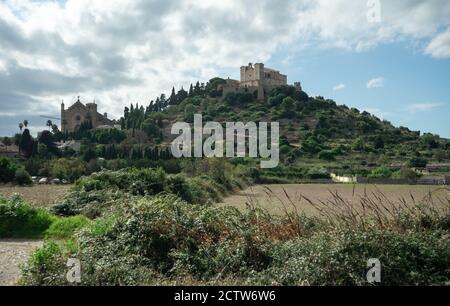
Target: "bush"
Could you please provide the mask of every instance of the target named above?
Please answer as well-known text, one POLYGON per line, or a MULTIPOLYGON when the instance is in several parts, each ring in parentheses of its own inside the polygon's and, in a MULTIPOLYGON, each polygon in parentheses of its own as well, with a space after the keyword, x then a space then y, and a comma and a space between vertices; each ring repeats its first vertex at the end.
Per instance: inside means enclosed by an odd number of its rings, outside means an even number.
POLYGON ((375 228, 329 229, 329 224, 319 219, 292 215, 284 217, 272 216, 258 209, 241 212, 232 208, 221 208, 190 205, 172 195, 136 199, 117 208, 110 216, 99 219, 78 233, 73 242, 60 246, 49 244, 35 254, 24 270, 23 283, 29 285, 63 285, 67 282, 61 277, 67 270, 65 264, 68 258, 78 258, 83 264, 83 285, 143 285, 175 280, 179 283, 213 283, 231 278, 234 284, 269 285, 366 285, 367 259, 378 258, 382 264, 382 285, 446 285, 450 278, 450 237, 446 229, 420 230, 407 229, 399 231, 375 228))
POLYGON ((17 164, 10 159, 2 157, 0 157, 0 183, 8 183, 13 181, 15 176, 16 170, 19 168, 17 164))
POLYGON ((375 230, 342 232, 334 234, 326 233, 321 233, 310 238, 303 238, 282 244, 274 254, 274 264, 261 279, 265 279, 264 283, 269 284, 292 285, 336 285, 340 286, 357 285, 366 285, 367 260, 371 258, 378 258, 382 265, 382 271, 381 284, 385 286, 402 285, 446 285, 450 279, 450 259, 448 255, 450 251, 450 238, 446 232, 416 232, 398 233, 375 230))
POLYGON ((426 159, 418 157, 413 157, 415 158, 411 158, 408 162, 408 167, 413 168, 424 168, 427 166, 428 162, 426 159))
POLYGON ((368 177, 373 178, 391 178, 393 174, 393 172, 388 168, 384 166, 382 166, 372 170, 368 177))
POLYGON ((89 225, 90 224, 90 220, 83 216, 74 216, 72 217, 64 218, 60 218, 54 221, 50 226, 45 232, 45 237, 49 239, 65 239, 69 238, 77 231, 89 225))
POLYGON ((320 152, 318 156, 320 160, 321 159, 324 160, 331 161, 335 160, 335 155, 337 154, 333 151, 328 150, 324 150, 320 152))
POLYGON ((51 174, 52 176, 60 179, 64 179, 71 182, 74 182, 87 172, 86 163, 81 160, 77 158, 65 159, 67 158, 60 158, 62 159, 57 159, 51 162, 51 174))
POLYGON ((0 197, 0 238, 37 238, 42 236, 43 234, 49 227, 56 218, 44 209, 37 209, 32 207, 28 204, 19 196, 15 196, 8 200, 0 197))
POLYGON ((30 185, 32 184, 32 180, 30 174, 23 168, 18 168, 15 173, 14 180, 18 185, 30 185))

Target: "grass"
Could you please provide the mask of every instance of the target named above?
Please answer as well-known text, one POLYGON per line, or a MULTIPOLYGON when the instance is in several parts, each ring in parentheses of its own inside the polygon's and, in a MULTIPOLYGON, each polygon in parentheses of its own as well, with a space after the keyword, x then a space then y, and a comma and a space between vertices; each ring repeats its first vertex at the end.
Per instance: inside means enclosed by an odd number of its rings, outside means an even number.
POLYGON ((412 207, 424 199, 428 198, 431 193, 436 206, 445 206, 446 200, 450 198, 450 189, 438 186, 398 185, 370 185, 332 184, 328 185, 320 184, 282 184, 274 185, 261 185, 250 187, 243 191, 230 196, 217 206, 231 206, 242 210, 246 209, 247 204, 255 205, 273 214, 283 215, 286 209, 291 212, 297 211, 311 216, 315 216, 319 215, 319 211, 310 205, 307 199, 315 203, 326 203, 334 199, 336 195, 345 202, 355 207, 362 209, 363 199, 368 198, 382 197, 388 202, 397 206, 405 206, 412 207), (444 201, 444 205, 440 202, 444 201), (290 204, 286 207, 286 203, 290 204))
MULTIPOLYGON (((263 209, 249 205, 248 210, 240 211, 231 207, 214 207, 189 204, 172 195, 134 197, 130 202, 125 202, 108 215, 97 220, 68 240, 67 244, 47 244, 24 269, 22 283, 30 285, 66 285, 65 275, 67 258, 78 258, 83 264, 82 285, 227 284, 244 285, 366 285, 367 259, 379 258, 383 266, 382 285, 450 285, 450 211, 450 200, 441 210, 434 207, 434 198, 418 202, 413 206, 392 207, 381 194, 365 200, 366 211, 362 213, 336 195, 330 198, 328 204, 313 202, 309 203, 323 217, 309 217, 301 213, 286 210, 284 215, 276 216, 263 209)), ((286 208, 293 203, 288 201, 284 203, 286 208)))
POLYGON ((57 218, 44 209, 40 208, 33 208, 19 196, 14 196, 9 200, 0 197, 0 238, 40 238, 43 234, 56 219, 57 218))
POLYGON ((86 227, 90 224, 90 220, 83 216, 72 216, 74 217, 60 218, 56 219, 49 227, 44 234, 46 239, 54 239, 58 240, 67 239, 71 237, 74 233, 82 228, 86 227))
POLYGON ((58 217, 52 214, 48 210, 41 208, 34 208, 17 194, 9 199, 0 198, 0 238, 22 238, 31 239, 40 238, 61 240, 70 238, 78 230, 89 225, 91 221, 83 216, 75 216, 66 218, 58 217))

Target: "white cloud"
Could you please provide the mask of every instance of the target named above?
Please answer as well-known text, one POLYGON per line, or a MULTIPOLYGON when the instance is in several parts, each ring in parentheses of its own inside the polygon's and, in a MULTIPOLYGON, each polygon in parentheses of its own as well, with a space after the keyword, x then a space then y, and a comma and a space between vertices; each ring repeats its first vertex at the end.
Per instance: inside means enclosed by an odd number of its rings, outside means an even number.
POLYGON ((0 117, 12 117, 16 116, 16 114, 12 112, 0 112, 0 117))
POLYGON ((346 88, 346 85, 342 83, 340 84, 339 84, 333 87, 333 91, 338 91, 342 90, 346 88))
POLYGON ((425 50, 425 53, 432 56, 432 57, 440 59, 446 58, 450 58, 450 29, 449 27, 446 31, 436 36, 428 45, 425 50))
MULTIPOLYGON (((79 94, 87 100, 97 99, 101 107, 116 117, 121 115, 123 106, 132 102, 147 103, 162 92, 168 93, 172 87, 186 86, 198 80, 205 81, 217 75, 238 77, 238 66, 249 62, 268 61, 280 48, 338 48, 360 52, 395 40, 431 41, 425 52, 434 57, 446 57, 446 34, 439 31, 450 26, 450 4, 448 0, 413 1, 409 0, 381 1, 381 23, 370 23, 367 19, 367 1, 329 0, 308 1, 304 0, 280 2, 276 0, 261 0, 256 3, 243 0, 216 1, 176 0, 155 1, 141 0, 72 0, 62 1, 2 0, 0 4, 0 85, 0 101, 15 101, 0 107, 6 112, 28 109, 41 113, 57 112, 61 98, 68 104, 79 94)), ((289 64, 291 58, 285 57, 285 65, 289 64)))
POLYGON ((383 87, 384 85, 384 78, 380 77, 372 79, 367 82, 366 86, 368 89, 379 88, 383 87))
POLYGON ((438 107, 442 106, 442 103, 419 103, 417 104, 412 104, 407 107, 407 111, 408 111, 411 113, 423 112, 430 111, 438 107))

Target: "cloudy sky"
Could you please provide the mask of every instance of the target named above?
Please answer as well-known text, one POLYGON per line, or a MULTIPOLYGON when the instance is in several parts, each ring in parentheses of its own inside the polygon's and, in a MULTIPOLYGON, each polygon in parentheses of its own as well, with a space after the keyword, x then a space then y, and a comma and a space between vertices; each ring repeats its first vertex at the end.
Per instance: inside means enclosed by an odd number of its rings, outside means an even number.
POLYGON ((121 115, 124 105, 137 102, 146 104, 161 92, 170 93, 172 86, 180 88, 198 80, 206 81, 215 76, 239 78, 239 66, 252 62, 262 62, 287 74, 290 82, 301 81, 306 92, 335 99, 338 103, 366 110, 394 123, 425 132, 433 132, 450 139, 450 1, 446 0, 368 0, 303 0, 222 0, 65 0, 0 0, 0 135, 11 135, 17 131, 18 122, 24 119, 31 121, 32 132, 42 129, 46 121, 40 115, 59 116, 60 101, 64 99, 66 105, 75 101, 78 95, 85 102, 97 101, 100 111, 117 118, 121 115))

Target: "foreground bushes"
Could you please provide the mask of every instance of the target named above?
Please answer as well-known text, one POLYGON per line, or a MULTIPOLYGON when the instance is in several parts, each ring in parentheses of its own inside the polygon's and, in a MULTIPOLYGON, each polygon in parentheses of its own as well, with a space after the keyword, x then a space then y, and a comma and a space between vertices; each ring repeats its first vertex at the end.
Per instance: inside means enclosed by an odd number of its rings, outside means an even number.
POLYGON ((90 221, 86 218, 82 216, 76 216, 68 218, 59 218, 53 215, 45 209, 37 208, 32 207, 19 196, 14 196, 10 199, 0 198, 0 238, 41 238, 45 237, 49 239, 65 239, 70 237, 78 230, 88 225, 90 221))
POLYGON ((320 233, 309 238, 302 238, 285 243, 273 253, 274 263, 266 272, 253 279, 257 283, 269 285, 274 283, 282 285, 367 285, 366 274, 368 270, 366 261, 370 258, 376 258, 380 260, 382 267, 382 285, 450 285, 450 238, 447 232, 440 231, 430 232, 412 232, 400 233, 383 230, 375 230, 363 231, 359 230, 336 233, 320 233))
POLYGON ((0 238, 36 238, 41 237, 55 219, 56 218, 47 211, 43 209, 36 209, 27 204, 20 196, 13 196, 10 200, 0 197, 0 238))
POLYGON ((184 284, 224 284, 297 285, 301 284, 320 285, 366 285, 367 262, 368 258, 378 258, 382 263, 382 285, 444 285, 450 282, 450 236, 448 230, 428 230, 424 228, 403 228, 397 231, 374 227, 364 229, 360 227, 332 230, 327 223, 318 219, 291 215, 280 217, 271 216, 258 209, 253 209, 243 213, 233 208, 215 208, 188 204, 174 196, 162 196, 138 198, 116 207, 112 213, 95 221, 64 244, 49 243, 36 253, 24 269, 22 283, 32 285, 67 284, 65 279, 67 258, 78 258, 82 264, 82 285, 95 285, 167 284, 174 282, 184 284))
POLYGON ((146 196, 167 193, 176 195, 187 202, 193 204, 209 204, 220 201, 223 195, 232 189, 241 187, 238 182, 230 182, 222 178, 218 178, 202 175, 195 177, 190 177, 184 174, 175 174, 169 175, 159 168, 157 169, 125 169, 117 171, 111 171, 107 170, 92 174, 91 176, 82 178, 77 181, 72 191, 57 205, 52 209, 56 214, 64 216, 71 216, 81 214, 91 218, 96 218, 116 204, 119 205, 133 196, 146 196))

